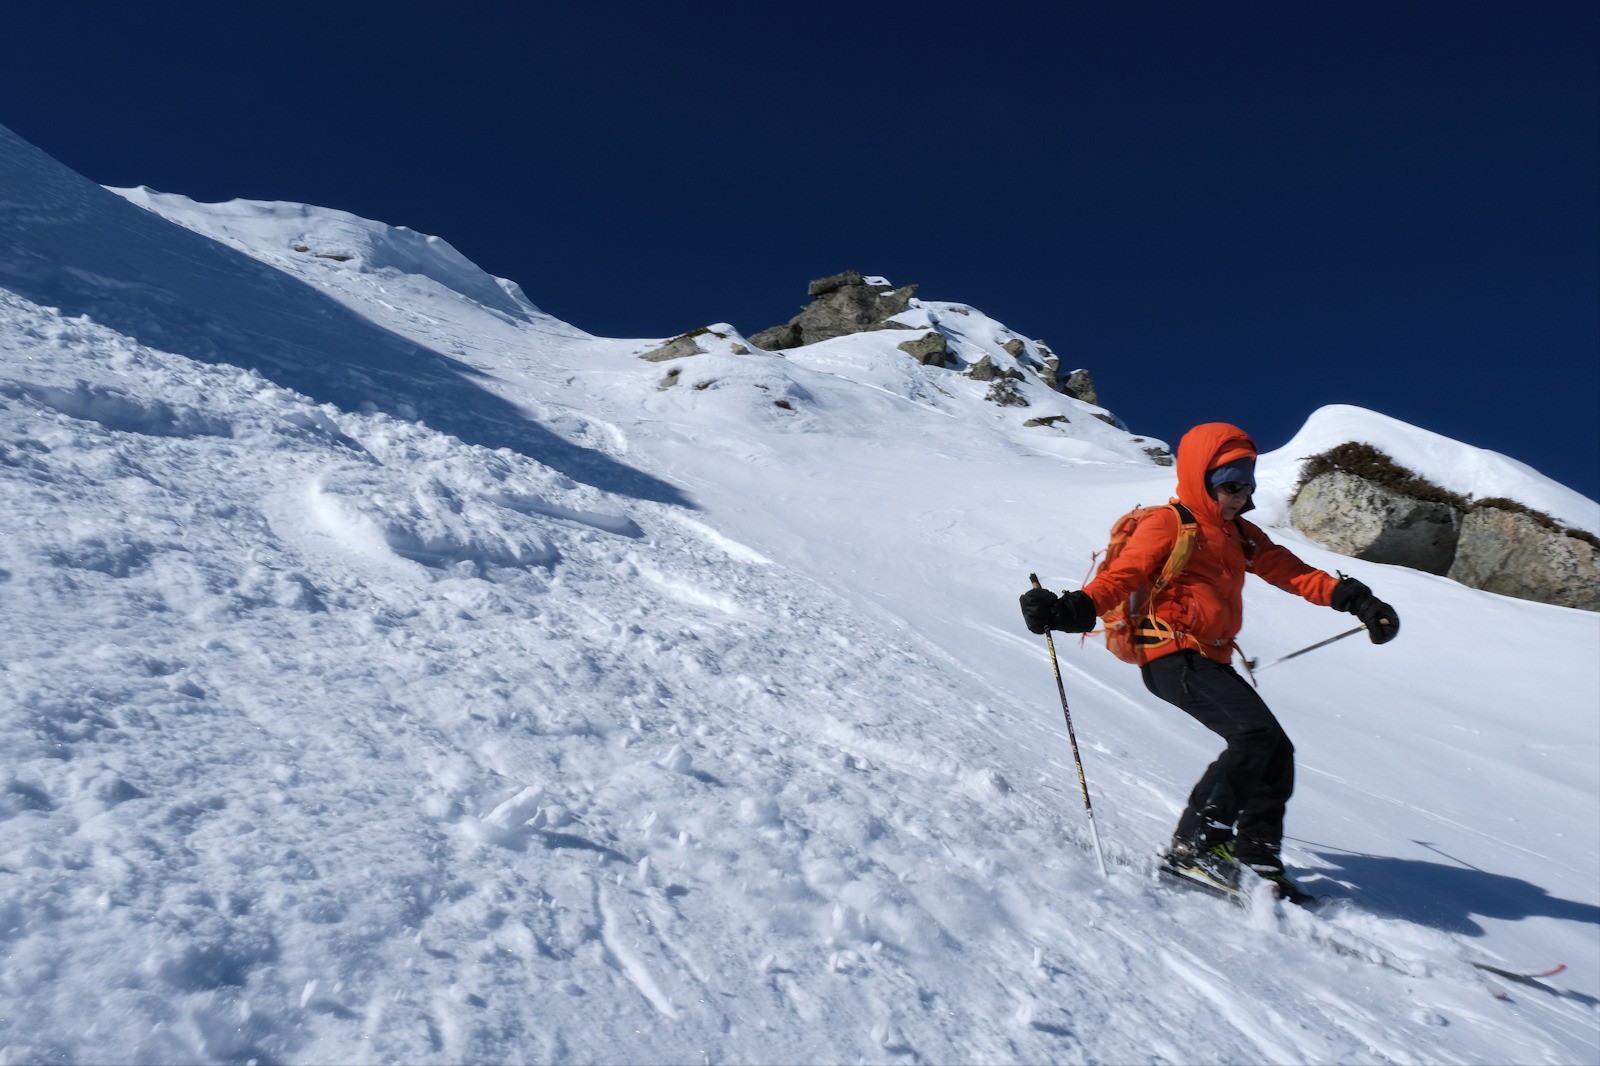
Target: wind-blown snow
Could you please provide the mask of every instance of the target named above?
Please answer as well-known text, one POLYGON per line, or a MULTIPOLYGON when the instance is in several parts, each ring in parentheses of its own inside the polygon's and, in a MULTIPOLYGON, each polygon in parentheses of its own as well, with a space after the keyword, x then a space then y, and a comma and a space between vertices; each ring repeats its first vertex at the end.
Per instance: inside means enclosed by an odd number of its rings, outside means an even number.
MULTIPOLYGON (((1334 906, 1320 917, 1263 900, 1248 914, 1159 887, 1150 874, 1180 802, 1217 745, 1095 644, 1057 641, 1111 878, 1098 875, 1044 644, 1022 630, 1014 601, 1035 569, 1055 588, 1074 585, 1117 514, 1171 493, 1172 473, 1094 409, 1025 382, 1026 409, 987 403, 987 385, 906 359, 892 330, 777 353, 746 352, 730 326, 713 354, 660 365, 635 357, 659 341, 600 339, 553 319, 434 239, 325 210, 98 190, 0 129, 0 479, 6 503, 0 587, 11 636, 0 678, 1 1057, 6 1061, 1592 1062, 1600 1052, 1600 616, 1470 591, 1445 579, 1341 558, 1275 529, 1313 564, 1355 572, 1399 609, 1405 629, 1391 646, 1346 641, 1261 674, 1261 684, 1300 748, 1287 859, 1334 906), (1536 988, 1485 975, 1467 959, 1570 965, 1536 988)), ((1344 628, 1342 617, 1261 586, 1249 589, 1245 649, 1269 660, 1344 628)), ((922 303, 961 361, 1016 365, 1001 346, 1017 335, 972 307, 922 303)), ((1369 413, 1340 409, 1425 474, 1477 454, 1369 413)), ((1530 505, 1582 522, 1542 480, 1530 505)), ((1482 473, 1465 490, 1515 496, 1482 473)))

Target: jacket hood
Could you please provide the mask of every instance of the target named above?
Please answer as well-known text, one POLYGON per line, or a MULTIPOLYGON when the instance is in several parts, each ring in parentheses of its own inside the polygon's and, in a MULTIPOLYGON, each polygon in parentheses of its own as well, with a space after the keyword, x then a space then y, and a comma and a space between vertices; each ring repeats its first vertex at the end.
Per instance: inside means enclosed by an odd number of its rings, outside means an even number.
POLYGON ((1240 458, 1257 458, 1257 448, 1247 433, 1233 424, 1215 422, 1196 426, 1183 436, 1177 449, 1178 499, 1204 523, 1220 526, 1222 519, 1220 506, 1207 489, 1206 474, 1212 468, 1240 458))

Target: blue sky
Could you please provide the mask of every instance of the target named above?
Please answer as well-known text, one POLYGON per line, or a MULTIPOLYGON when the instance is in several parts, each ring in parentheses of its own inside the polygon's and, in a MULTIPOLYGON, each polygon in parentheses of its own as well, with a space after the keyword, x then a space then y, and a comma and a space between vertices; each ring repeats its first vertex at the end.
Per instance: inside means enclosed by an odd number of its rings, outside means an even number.
POLYGON ((1234 420, 1275 448, 1323 403, 1355 403, 1523 460, 1594 498, 1600 487, 1600 4, 1543 0, 1538 4, 918 4, 442 5, 35 5, 9 14, 0 60, 0 122, 91 179, 217 200, 240 197, 311 202, 440 235, 490 272, 516 280, 543 309, 598 335, 662 336, 721 320, 750 333, 785 320, 804 303, 806 281, 850 267, 920 286, 923 297, 972 303, 1094 373, 1104 402, 1137 431, 1172 441, 1196 421, 1234 420))

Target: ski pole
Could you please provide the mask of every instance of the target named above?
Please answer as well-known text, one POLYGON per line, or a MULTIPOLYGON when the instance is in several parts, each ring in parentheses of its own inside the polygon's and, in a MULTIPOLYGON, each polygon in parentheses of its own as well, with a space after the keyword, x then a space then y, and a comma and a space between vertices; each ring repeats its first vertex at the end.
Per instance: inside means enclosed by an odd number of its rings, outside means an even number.
POLYGON ((1362 625, 1336 635, 1281 657, 1263 666, 1257 666, 1258 660, 1252 659, 1246 660, 1245 665, 1251 672, 1257 672, 1282 663, 1366 630, 1366 626, 1362 625))
MULTIPOLYGON (((1056 683, 1060 697, 1076 769, 1098 865, 1103 877, 1109 877, 1092 809, 1092 805, 1062 677, 1052 635, 1046 630, 1046 639, 1056 683)), ((1036 574, 1030 573, 1029 577, 1034 589, 1042 587, 1036 574)))

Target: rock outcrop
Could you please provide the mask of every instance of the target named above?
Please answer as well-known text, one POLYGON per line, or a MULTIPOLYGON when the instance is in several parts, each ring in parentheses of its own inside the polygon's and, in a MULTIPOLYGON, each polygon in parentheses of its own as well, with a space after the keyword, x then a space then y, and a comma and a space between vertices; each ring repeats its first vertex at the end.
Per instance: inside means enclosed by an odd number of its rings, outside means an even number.
POLYGON ((1059 391, 1091 405, 1100 406, 1095 386, 1089 371, 1079 368, 1063 376, 1058 371, 1055 386, 1059 391))
POLYGON ((1402 565, 1440 575, 1447 574, 1454 559, 1460 527, 1460 511, 1449 503, 1411 497, 1363 477, 1340 470, 1330 470, 1305 481, 1290 506, 1290 520, 1295 527, 1330 550, 1359 559, 1402 565))
POLYGON ((1519 598, 1600 612, 1600 538, 1581 530, 1570 529, 1543 514, 1507 499, 1470 500, 1440 487, 1399 466, 1383 452, 1363 443, 1349 442, 1307 460, 1289 510, 1291 524, 1324 547, 1355 558, 1405 566, 1448 577, 1469 586, 1519 598))
MULTIPOLYGON (((1062 370, 1061 360, 1043 340, 1026 339, 1001 328, 980 338, 960 319, 972 317, 974 310, 963 305, 916 300, 917 284, 896 287, 882 278, 865 276, 853 269, 809 283, 810 303, 788 322, 750 335, 749 343, 760 350, 782 351, 858 333, 892 329, 914 331, 916 335, 896 346, 923 366, 945 368, 990 385, 984 398, 1000 406, 1030 407, 1022 385, 1035 379, 1059 393, 1098 408, 1100 404, 1092 377, 1086 369, 1062 370)), ((643 358, 665 360, 679 357, 689 345, 685 338, 678 338, 643 358)), ((1045 428, 1070 421, 1064 416, 1030 419, 1025 425, 1045 428)), ((1113 414, 1102 410, 1088 413, 1119 429, 1127 429, 1113 414)), ((1148 449, 1153 460, 1167 466, 1172 460, 1163 448, 1148 449)))
POLYGON ((813 301, 786 324, 760 331, 749 338, 755 346, 769 350, 793 348, 859 332, 890 328, 910 328, 887 321, 908 308, 918 286, 914 284, 897 288, 879 280, 869 281, 854 269, 811 282, 807 290, 813 301))
POLYGON ((1447 576, 1470 586, 1514 597, 1600 612, 1600 552, 1595 539, 1567 530, 1537 512, 1531 512, 1505 500, 1477 500, 1463 519, 1454 561, 1447 576))
POLYGON ((695 338, 700 335, 700 331, 693 331, 673 338, 657 348, 640 354, 639 358, 654 362, 670 361, 704 353, 695 338))
POLYGON ((929 331, 919 338, 900 343, 897 347, 924 365, 943 367, 947 365, 951 359, 948 342, 944 335, 936 331, 929 331))
POLYGON ((653 362, 664 362, 708 353, 718 350, 737 355, 748 354, 749 349, 737 340, 736 336, 726 324, 715 326, 699 327, 673 338, 656 348, 639 354, 640 359, 653 362))

